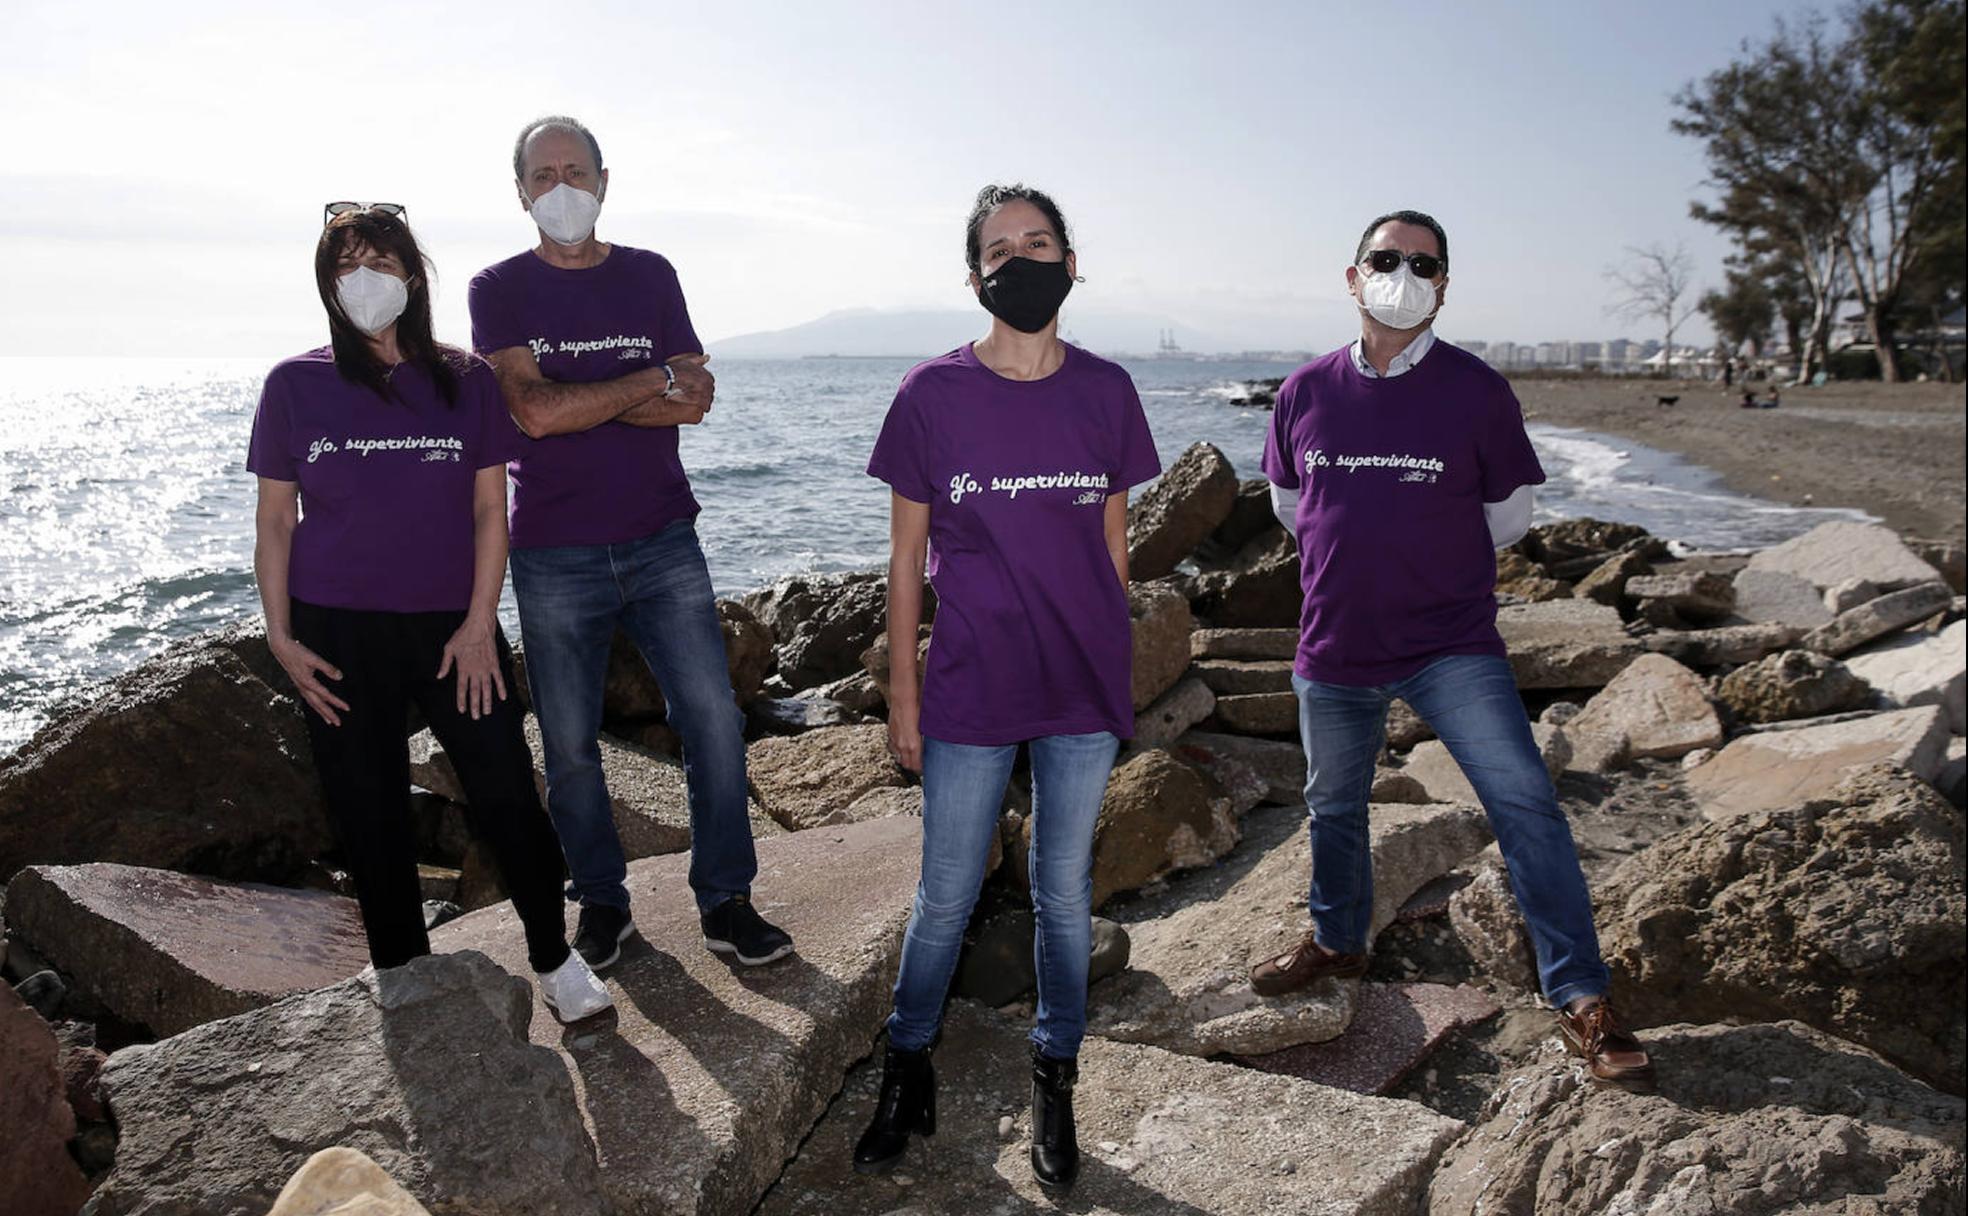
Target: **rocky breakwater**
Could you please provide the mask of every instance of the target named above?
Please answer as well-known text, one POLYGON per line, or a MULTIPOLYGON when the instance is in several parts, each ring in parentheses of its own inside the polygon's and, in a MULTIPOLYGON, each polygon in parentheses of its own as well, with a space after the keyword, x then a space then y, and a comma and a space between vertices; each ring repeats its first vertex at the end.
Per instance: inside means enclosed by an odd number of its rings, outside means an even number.
MULTIPOLYGON (((1585 852, 1620 997, 1660 1044, 1665 1083, 1655 1097, 1588 1092, 1542 1042, 1521 924, 1465 780, 1426 724, 1396 704, 1372 792, 1375 960, 1367 976, 1268 1001, 1249 991, 1248 966, 1305 929, 1304 763, 1290 684, 1297 606, 1295 550, 1254 482, 1202 444, 1183 454, 1130 513, 1136 735, 1119 759, 1096 830, 1094 983, 1080 1094, 1086 1211, 1357 1211, 1590 1210, 1685 1193, 1731 1212, 1760 1184, 1792 1205, 1925 1202, 1934 1177, 1960 1177, 1960 1101, 1962 1053, 1961 603, 1917 553, 1885 530, 1819 532, 1761 554, 1676 559, 1639 529, 1587 519, 1542 526, 1499 557, 1500 624, 1545 756, 1585 852), (1865 1091, 1850 1101, 1806 1078, 1812 1068, 1865 1091), (1740 1046, 1752 1062, 1732 1072, 1707 1061, 1740 1046), (1501 1129, 1535 1127, 1535 1154, 1501 1129)), ((915 1147, 903 1173, 873 1182, 841 1168, 873 1095, 871 1063, 916 876, 921 788, 885 756, 885 582, 873 573, 797 577, 720 608, 736 696, 748 712, 760 907, 800 942, 795 958, 758 971, 735 969, 701 947, 687 886, 688 800, 659 684, 623 640, 610 661, 603 749, 642 932, 609 975, 615 1012, 564 1028, 532 997, 517 923, 471 842, 455 776, 428 737, 413 739, 420 853, 439 957, 369 976, 320 811, 297 710, 251 629, 188 642, 66 711, 0 770, 0 843, 12 1012, 0 1010, 20 1127, 8 1167, 60 1204, 94 1185, 96 1211, 264 1211, 297 1169, 302 1192, 330 1174, 430 1211, 662 1212, 1034 1210, 1020 1162, 1030 1131, 1018 1040, 1030 1008, 1029 779, 1015 776, 942 1048, 947 1135, 915 1147)))

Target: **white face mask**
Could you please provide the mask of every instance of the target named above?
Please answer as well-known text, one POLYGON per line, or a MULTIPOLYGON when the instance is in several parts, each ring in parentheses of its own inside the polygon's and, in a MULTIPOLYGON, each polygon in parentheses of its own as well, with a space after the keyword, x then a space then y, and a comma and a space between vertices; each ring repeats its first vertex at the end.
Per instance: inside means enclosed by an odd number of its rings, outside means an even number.
POLYGON ((597 196, 563 182, 531 202, 530 211, 534 222, 549 238, 562 245, 576 245, 586 240, 595 228, 601 203, 597 196))
POLYGON ((1374 319, 1394 329, 1405 330, 1419 326, 1437 310, 1437 295, 1434 283, 1416 276, 1404 261, 1390 274, 1363 274, 1359 281, 1359 297, 1361 305, 1374 319))
POLYGON ((353 324, 364 333, 373 337, 385 330, 399 318, 407 306, 407 282, 403 279, 362 266, 338 278, 337 295, 343 310, 353 324))

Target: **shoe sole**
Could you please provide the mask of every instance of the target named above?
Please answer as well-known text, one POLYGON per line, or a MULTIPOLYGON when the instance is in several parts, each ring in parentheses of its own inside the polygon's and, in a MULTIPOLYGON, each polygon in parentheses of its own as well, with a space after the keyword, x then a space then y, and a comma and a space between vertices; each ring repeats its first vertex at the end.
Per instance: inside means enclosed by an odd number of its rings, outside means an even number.
POLYGON ((566 1017, 556 1002, 547 994, 545 990, 541 989, 541 998, 543 1002, 554 1014, 557 1020, 563 1025, 572 1025, 607 1012, 615 1006, 612 998, 609 1003, 589 1013, 573 1018, 566 1017))
POLYGON ((598 973, 603 969, 613 964, 620 959, 621 952, 620 945, 636 933, 636 926, 631 922, 619 931, 616 941, 616 947, 601 961, 586 960, 591 971, 598 973))
POLYGON ((732 956, 745 966, 762 966, 778 960, 794 952, 794 946, 789 943, 764 956, 753 957, 744 955, 735 944, 706 937, 703 942, 707 948, 715 953, 732 956))

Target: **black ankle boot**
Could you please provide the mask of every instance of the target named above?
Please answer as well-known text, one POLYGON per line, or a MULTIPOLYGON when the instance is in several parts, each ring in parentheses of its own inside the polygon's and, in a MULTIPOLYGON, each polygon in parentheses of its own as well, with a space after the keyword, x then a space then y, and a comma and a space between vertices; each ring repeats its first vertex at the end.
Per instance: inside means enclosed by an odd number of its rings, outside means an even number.
POLYGON ((1057 1060, 1044 1056, 1035 1043, 1032 1049, 1033 1079, 1031 1164, 1036 1180, 1047 1190, 1064 1191, 1073 1185, 1078 1173, 1079 1159, 1072 1102, 1072 1091, 1077 1079, 1076 1059, 1057 1060))
POLYGON ((892 1168, 906 1152, 910 1133, 933 1135, 935 1128, 935 1079, 928 1049, 910 1052, 887 1047, 884 1057, 883 1076, 874 1118, 857 1143, 852 1164, 857 1173, 877 1173, 892 1168))

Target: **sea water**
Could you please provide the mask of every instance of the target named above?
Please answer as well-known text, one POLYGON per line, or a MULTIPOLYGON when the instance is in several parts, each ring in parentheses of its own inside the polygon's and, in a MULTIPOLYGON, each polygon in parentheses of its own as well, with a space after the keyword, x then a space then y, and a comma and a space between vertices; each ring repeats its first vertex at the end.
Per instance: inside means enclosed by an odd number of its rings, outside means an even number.
MULTIPOLYGON (((0 755, 19 747, 58 701, 129 668, 179 638, 258 615, 252 567, 254 481, 242 465, 266 360, 185 361, 0 359, 0 755)), ((706 424, 683 429, 682 453, 703 509, 698 525, 718 593, 736 595, 790 573, 868 568, 886 559, 887 490, 863 472, 886 407, 910 359, 825 359, 713 362, 719 395, 706 424)), ((1772 544, 1845 512, 1793 508, 1726 493, 1708 473, 1664 454, 1586 433, 1534 426, 1531 434, 1550 479, 1537 501, 1540 520, 1586 515, 1638 523, 1656 534, 1700 549, 1739 548, 1772 544)), ((1128 362, 1165 464, 1194 441, 1214 442, 1244 477, 1257 477, 1270 412, 1227 404, 1227 384, 1292 371, 1284 363, 1144 360, 1128 362)), ((502 615, 515 631, 509 596, 502 615)))

